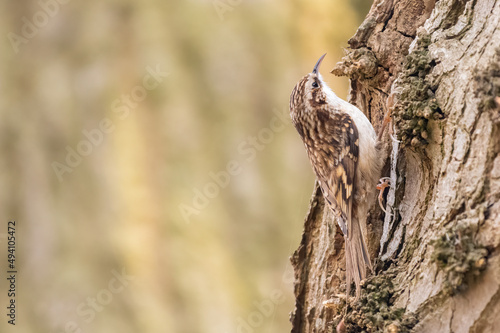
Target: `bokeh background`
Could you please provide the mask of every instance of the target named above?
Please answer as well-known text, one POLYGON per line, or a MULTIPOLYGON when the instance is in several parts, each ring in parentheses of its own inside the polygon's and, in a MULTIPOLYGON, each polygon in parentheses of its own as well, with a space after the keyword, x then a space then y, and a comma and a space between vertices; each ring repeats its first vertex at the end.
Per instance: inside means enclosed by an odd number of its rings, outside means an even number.
POLYGON ((311 70, 319 56, 328 51, 321 72, 340 97, 347 96, 347 80, 328 74, 369 8, 371 0, 284 0, 274 1, 204 0, 88 1, 83 0, 0 1, 0 202, 1 332, 176 332, 180 333, 289 332, 289 314, 293 308, 293 274, 288 259, 299 243, 314 178, 300 140, 287 116, 289 95, 298 78, 311 70), (16 326, 7 325, 7 223, 16 219, 17 313, 16 326), (157 87, 144 89, 144 78, 155 70, 161 73, 157 87), (69 151, 86 153, 68 158, 69 151), (93 133, 93 144, 85 133, 93 133))

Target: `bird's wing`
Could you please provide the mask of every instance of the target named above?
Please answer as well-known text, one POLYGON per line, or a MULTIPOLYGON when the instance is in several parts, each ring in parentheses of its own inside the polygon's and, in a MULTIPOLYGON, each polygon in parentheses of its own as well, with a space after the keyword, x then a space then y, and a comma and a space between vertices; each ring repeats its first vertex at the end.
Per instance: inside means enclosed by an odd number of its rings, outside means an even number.
POLYGON ((360 296, 360 284, 362 279, 366 278, 366 265, 371 268, 370 260, 359 223, 359 216, 352 216, 353 200, 353 190, 359 153, 359 140, 357 128, 352 118, 347 113, 328 113, 329 117, 322 115, 325 119, 319 119, 322 127, 318 131, 327 134, 323 136, 321 147, 317 147, 321 150, 320 156, 330 156, 330 163, 326 160, 322 160, 319 165, 322 170, 317 170, 324 196, 334 211, 339 215, 338 222, 344 234, 345 242, 346 270, 346 294, 350 295, 350 287, 353 279, 356 285, 356 299, 360 296), (325 154, 326 150, 330 153, 325 154), (327 148, 325 144, 329 144, 327 148))
POLYGON ((359 137, 357 127, 349 114, 335 110, 329 110, 332 106, 324 106, 316 110, 314 114, 316 120, 310 113, 307 126, 300 122, 294 122, 297 129, 303 140, 314 170, 320 183, 324 197, 337 216, 337 220, 344 235, 345 243, 346 275, 346 294, 349 295, 351 283, 354 279, 356 287, 356 298, 359 298, 361 290, 361 282, 366 276, 366 266, 371 268, 371 264, 359 221, 360 217, 352 213, 353 208, 354 186, 359 154, 359 137))
POLYGON ((357 165, 358 161, 359 147, 358 130, 352 118, 347 113, 336 114, 329 113, 325 114, 318 114, 322 128, 318 129, 327 135, 322 138, 325 146, 320 148, 324 155, 323 160, 319 164, 323 169, 316 172, 320 179, 321 186, 324 196, 334 211, 340 216, 339 223, 345 236, 348 236, 351 229, 352 218, 353 190, 357 165))

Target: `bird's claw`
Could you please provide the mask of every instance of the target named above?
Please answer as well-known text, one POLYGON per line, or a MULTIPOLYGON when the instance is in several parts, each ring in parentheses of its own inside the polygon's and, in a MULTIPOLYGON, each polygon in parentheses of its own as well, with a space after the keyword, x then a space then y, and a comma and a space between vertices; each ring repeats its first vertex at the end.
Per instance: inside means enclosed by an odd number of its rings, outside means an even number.
POLYGON ((377 186, 376 188, 380 190, 382 190, 386 188, 386 187, 390 187, 391 180, 390 177, 383 177, 378 181, 380 182, 377 186))
POLYGON ((379 183, 376 188, 380 191, 379 194, 378 199, 379 205, 384 212, 385 214, 386 212, 386 210, 382 203, 382 198, 385 188, 390 187, 391 185, 391 179, 388 177, 384 177, 379 180, 380 183, 379 183))

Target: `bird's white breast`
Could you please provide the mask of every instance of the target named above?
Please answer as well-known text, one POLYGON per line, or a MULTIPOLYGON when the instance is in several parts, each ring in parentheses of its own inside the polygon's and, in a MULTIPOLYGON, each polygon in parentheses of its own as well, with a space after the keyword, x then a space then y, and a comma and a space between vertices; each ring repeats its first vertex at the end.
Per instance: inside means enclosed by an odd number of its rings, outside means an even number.
MULTIPOLYGON (((374 165, 378 165, 378 159, 376 146, 377 138, 374 128, 364 113, 355 106, 340 98, 325 84, 323 88, 326 94, 328 103, 337 109, 348 113, 353 120, 358 130, 359 142, 358 170, 363 174, 364 178, 372 178, 371 171, 374 165)), ((368 181, 372 181, 371 179, 367 179, 368 181)))

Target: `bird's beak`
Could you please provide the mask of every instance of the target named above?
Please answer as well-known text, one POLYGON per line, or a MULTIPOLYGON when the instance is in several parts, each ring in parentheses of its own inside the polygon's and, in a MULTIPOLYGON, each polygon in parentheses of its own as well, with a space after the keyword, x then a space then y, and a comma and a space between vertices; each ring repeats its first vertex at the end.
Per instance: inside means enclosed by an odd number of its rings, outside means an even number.
POLYGON ((312 72, 312 73, 317 74, 318 74, 319 68, 323 59, 325 58, 326 54, 326 53, 320 57, 315 66, 312 72))

